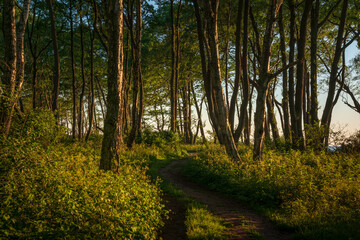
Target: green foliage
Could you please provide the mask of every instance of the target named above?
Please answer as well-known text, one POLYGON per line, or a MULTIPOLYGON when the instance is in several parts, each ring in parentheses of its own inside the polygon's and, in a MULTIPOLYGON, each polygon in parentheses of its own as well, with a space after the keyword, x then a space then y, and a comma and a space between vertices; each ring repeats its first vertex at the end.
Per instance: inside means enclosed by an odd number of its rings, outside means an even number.
POLYGON ((349 137, 343 140, 343 142, 341 145, 341 149, 342 151, 356 153, 360 153, 360 131, 358 131, 349 137))
POLYGON ((213 189, 227 193, 245 202, 262 211, 282 226, 299 229, 299 239, 356 239, 360 237, 360 155, 315 153, 310 151, 302 153, 298 151, 291 151, 287 153, 268 151, 262 162, 253 162, 250 150, 240 146, 240 150, 243 162, 239 163, 234 162, 229 159, 222 148, 211 146, 211 148, 189 162, 184 171, 187 176, 213 189))
POLYGON ((173 146, 177 146, 180 144, 181 140, 179 134, 175 132, 167 131, 152 131, 151 129, 147 128, 142 132, 141 136, 142 137, 136 141, 139 143, 144 143, 148 145, 154 145, 158 147, 164 147, 167 145, 172 144, 173 146))
POLYGON ((22 119, 16 119, 13 121, 10 135, 14 137, 19 138, 23 137, 21 141, 28 141, 40 143, 44 147, 50 144, 54 144, 56 143, 65 136, 65 129, 64 129, 56 123, 55 115, 52 111, 43 109, 41 110, 36 110, 32 111, 25 115, 24 115, 22 119))
MULTIPOLYGON (((30 126, 25 130, 29 137, 1 139, 0 158, 0 178, 1 182, 0 203, 0 238, 35 239, 156 239, 157 231, 163 224, 162 219, 166 213, 161 202, 161 194, 158 183, 151 183, 150 179, 146 174, 146 168, 124 161, 118 176, 111 172, 98 171, 100 150, 99 143, 96 139, 87 143, 79 143, 59 142, 53 144, 54 138, 43 135, 44 129, 52 130, 46 124, 41 122, 41 118, 36 118, 31 123, 36 125, 32 131, 30 126)), ((136 163, 149 161, 141 155, 133 156, 136 163)), ((44 121, 48 122, 44 115, 44 121)))
POLYGON ((315 150, 319 150, 324 149, 323 139, 325 138, 327 133, 326 128, 325 126, 318 126, 321 124, 317 123, 312 125, 310 124, 305 124, 306 139, 306 143, 307 147, 312 149, 315 150))

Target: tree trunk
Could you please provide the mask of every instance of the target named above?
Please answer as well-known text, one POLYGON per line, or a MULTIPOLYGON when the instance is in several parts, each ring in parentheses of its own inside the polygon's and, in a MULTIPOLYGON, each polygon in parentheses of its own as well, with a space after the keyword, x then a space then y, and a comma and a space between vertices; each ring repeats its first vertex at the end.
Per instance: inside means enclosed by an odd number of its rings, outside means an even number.
POLYGON ((15 104, 14 100, 15 100, 14 96, 15 92, 16 76, 16 35, 15 12, 15 0, 4 0, 3 9, 3 29, 5 53, 5 62, 7 66, 4 68, 3 83, 3 95, 0 101, 1 121, 1 134, 7 137, 9 133, 12 118, 12 114, 15 104))
POLYGON ((123 0, 108 0, 106 3, 106 23, 108 30, 108 83, 107 110, 104 125, 104 136, 102 146, 100 164, 100 169, 105 170, 115 170, 118 172, 120 165, 120 150, 123 142, 122 133, 123 101, 123 31, 123 0), (112 162, 114 158, 116 162, 112 162))
POLYGON ((80 13, 79 11, 80 19, 80 34, 81 54, 81 72, 82 82, 80 95, 79 104, 79 109, 78 118, 79 116, 78 123, 78 138, 82 140, 84 133, 84 118, 83 116, 84 112, 83 99, 84 99, 86 83, 85 78, 85 54, 84 49, 83 28, 83 24, 81 12, 81 6, 80 8, 80 13))
POLYGON ((58 122, 60 117, 60 112, 58 100, 60 84, 60 64, 59 51, 57 37, 55 18, 55 15, 53 10, 52 1, 54 0, 47 0, 47 4, 49 11, 50 15, 51 27, 51 34, 53 46, 54 56, 54 62, 53 79, 52 100, 52 110, 55 114, 58 122))
POLYGON ((273 93, 274 89, 271 93, 272 94, 268 94, 266 102, 267 107, 268 119, 269 123, 271 127, 273 140, 275 143, 275 145, 277 145, 280 139, 279 131, 277 126, 277 122, 275 116, 273 100, 272 98, 274 98, 273 93))
POLYGON ((273 37, 273 30, 276 17, 281 6, 283 1, 281 0, 272 0, 269 6, 266 19, 266 27, 263 41, 263 45, 261 53, 260 64, 260 71, 257 90, 258 92, 256 103, 256 109, 254 123, 255 123, 254 138, 254 149, 253 160, 262 160, 263 154, 265 133, 264 129, 265 125, 265 108, 269 85, 272 78, 270 71, 270 64, 271 48, 273 37))
MULTIPOLYGON (((282 100, 282 104, 284 124, 283 130, 286 143, 287 142, 291 142, 291 131, 290 126, 289 105, 289 101, 288 84, 287 71, 284 71, 282 75, 282 93, 283 97, 282 100)), ((280 42, 280 47, 282 63, 283 67, 287 66, 285 39, 285 33, 283 25, 283 17, 282 13, 283 5, 280 9, 278 23, 279 21, 280 42)))
POLYGON ((193 81, 191 81, 191 89, 193 97, 194 105, 195 103, 195 108, 197 112, 198 118, 199 126, 203 141, 204 144, 206 141, 203 125, 201 115, 202 106, 201 108, 205 95, 201 101, 200 108, 199 106, 196 97, 196 95, 193 84, 193 81))
POLYGON ((319 11, 320 5, 320 1, 316 0, 315 5, 316 6, 312 6, 311 15, 311 84, 311 110, 310 108, 311 123, 313 126, 317 125, 318 127, 318 110, 317 89, 317 47, 318 29, 319 11))
POLYGON ((229 1, 228 11, 227 32, 225 47, 225 74, 224 78, 225 82, 225 96, 227 108, 229 108, 229 104, 228 79, 228 72, 229 52, 229 41, 230 33, 231 15, 231 2, 229 1))
POLYGON ((209 79, 209 73, 207 67, 207 63, 205 53, 205 32, 202 26, 202 19, 201 17, 199 5, 198 6, 197 0, 193 0, 194 7, 197 24, 197 28, 199 47, 201 60, 202 72, 203 79, 204 83, 205 93, 207 100, 208 107, 206 108, 208 111, 209 120, 212 127, 219 139, 220 143, 223 143, 222 136, 218 133, 218 129, 214 127, 214 124, 216 124, 216 118, 215 114, 213 110, 214 103, 213 102, 213 97, 211 93, 211 87, 209 79))
POLYGON ((233 93, 231 99, 229 111, 229 120, 231 128, 232 133, 234 134, 234 126, 235 114, 237 98, 238 96, 239 86, 241 79, 241 26, 243 7, 244 0, 240 0, 239 3, 238 10, 238 14, 236 24, 236 43, 235 54, 235 73, 234 86, 233 93))
POLYGON ((305 143, 303 133, 302 115, 305 98, 304 97, 306 72, 305 65, 306 67, 305 60, 305 55, 307 35, 307 25, 310 12, 312 4, 312 0, 306 0, 304 4, 304 11, 301 19, 299 39, 297 45, 297 50, 298 54, 297 56, 298 64, 296 70, 296 84, 295 107, 295 116, 296 120, 294 140, 295 145, 301 150, 305 148, 305 143))
POLYGON ((221 138, 225 146, 227 154, 235 161, 240 161, 240 157, 237 151, 230 126, 222 87, 221 82, 221 78, 220 63, 218 47, 218 33, 217 28, 218 10, 219 0, 214 0, 204 3, 205 16, 207 23, 207 31, 209 47, 210 50, 209 55, 209 70, 208 79, 210 88, 206 88, 211 91, 208 94, 214 96, 207 101, 214 101, 213 108, 210 110, 214 112, 216 122, 214 124, 217 129, 217 134, 220 141, 221 138))
POLYGON ((176 46, 175 37, 175 30, 174 15, 174 11, 173 4, 174 0, 170 0, 171 6, 170 10, 171 22, 171 56, 172 62, 171 69, 170 90, 171 113, 170 114, 170 130, 174 132, 176 131, 176 117, 177 113, 176 108, 177 108, 176 101, 176 90, 177 92, 176 85, 176 75, 175 77, 176 71, 176 57, 175 44, 176 46))
MULTIPOLYGON (((134 61, 133 68, 133 94, 132 117, 132 127, 130 133, 128 137, 127 148, 131 148, 135 141, 136 135, 140 129, 141 125, 142 111, 142 91, 141 58, 141 43, 142 23, 141 2, 140 0, 136 0, 136 36, 133 42, 133 48, 135 53, 133 61, 134 61), (139 92, 140 89, 140 94, 139 92)), ((129 30, 132 31, 132 29, 129 30)))
POLYGON ((71 47, 71 62, 72 82, 72 101, 73 105, 72 114, 72 138, 75 139, 76 137, 76 130, 77 104, 77 99, 76 80, 75 69, 74 50, 74 39, 73 20, 73 16, 72 11, 73 5, 73 1, 71 0, 70 3, 69 12, 70 10, 70 27, 71 47))
POLYGON ((23 8, 21 13, 19 22, 18 24, 16 40, 16 54, 17 58, 16 65, 17 77, 16 75, 17 82, 16 86, 15 103, 17 102, 20 97, 22 86, 24 82, 24 70, 25 66, 24 45, 24 36, 27 22, 29 14, 30 0, 25 0, 23 4, 23 8))
POLYGON ((95 112, 95 100, 94 81, 94 31, 91 31, 90 34, 90 80, 90 98, 89 103, 90 101, 89 114, 89 127, 86 136, 85 140, 88 141, 90 135, 93 129, 93 125, 95 112))
MULTIPOLYGON (((348 6, 348 0, 344 0, 342 9, 341 14, 339 28, 337 36, 335 52, 334 58, 332 62, 330 74, 328 94, 325 105, 323 113, 321 120, 321 126, 326 128, 326 132, 329 132, 332 112, 334 104, 333 100, 335 95, 337 75, 338 75, 338 66, 340 59, 341 55, 344 50, 342 47, 346 18, 348 6)), ((326 137, 325 135, 324 143, 328 142, 328 133, 326 137)))
MULTIPOLYGON (((291 127, 291 131, 292 141, 295 133, 296 124, 295 107, 295 102, 294 100, 295 96, 295 92, 294 71, 294 67, 290 67, 292 68, 289 68, 289 104, 291 127)), ((289 52, 289 63, 290 63, 294 62, 295 56, 295 44, 296 40, 295 36, 296 28, 296 13, 295 6, 293 0, 288 0, 288 4, 290 9, 290 21, 289 52)))
POLYGON ((247 110, 248 103, 250 99, 250 85, 248 71, 248 59, 247 61, 248 55, 248 18, 250 11, 250 5, 249 0, 245 0, 244 11, 244 23, 243 46, 242 65, 242 73, 243 71, 242 83, 243 97, 240 109, 239 125, 236 131, 234 136, 235 140, 235 142, 238 142, 240 136, 243 129, 245 125, 247 110))

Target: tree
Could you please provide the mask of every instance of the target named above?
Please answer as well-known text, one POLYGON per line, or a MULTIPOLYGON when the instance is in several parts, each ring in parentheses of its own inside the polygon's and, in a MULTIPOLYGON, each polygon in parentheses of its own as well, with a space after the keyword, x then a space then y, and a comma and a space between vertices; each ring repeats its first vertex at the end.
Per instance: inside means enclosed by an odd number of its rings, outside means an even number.
POLYGON ((4 0, 3 13, 3 32, 4 36, 5 56, 5 66, 3 69, 4 74, 3 81, 4 84, 3 89, 3 93, 1 97, 0 103, 1 111, 1 135, 7 136, 9 133, 12 117, 12 113, 16 103, 15 100, 16 71, 16 36, 15 13, 15 0, 4 0))
MULTIPOLYGON (((342 52, 346 49, 343 46, 344 33, 345 27, 346 18, 348 7, 348 0, 343 0, 343 3, 337 37, 334 57, 331 66, 328 94, 321 121, 321 127, 325 127, 327 134, 329 131, 330 125, 332 112, 334 105, 334 100, 336 84, 336 81, 338 77, 338 66, 342 52)), ((328 133, 323 140, 326 147, 328 140, 328 133)))
MULTIPOLYGON (((273 37, 273 32, 274 24, 280 8, 283 2, 282 0, 272 0, 269 5, 266 18, 266 27, 264 35, 261 53, 260 62, 260 73, 259 78, 257 84, 257 92, 256 109, 254 123, 255 121, 254 140, 254 152, 253 156, 254 160, 262 160, 264 146, 265 130, 265 106, 269 87, 270 81, 277 75, 270 72, 270 66, 271 48, 273 37)), ((277 72, 278 75, 281 72, 277 72)))
POLYGON ((47 4, 49 11, 49 15, 51 23, 51 34, 53 46, 54 56, 53 78, 52 100, 52 110, 55 114, 56 118, 59 120, 60 116, 59 109, 59 104, 58 99, 59 95, 60 83, 60 62, 59 51, 57 35, 55 19, 55 13, 54 13, 52 0, 47 0, 47 4))
POLYGON ((207 23, 205 32, 203 30, 199 7, 197 1, 193 0, 197 20, 199 44, 201 56, 204 83, 210 114, 209 114, 218 138, 220 142, 225 146, 227 154, 236 161, 240 161, 240 159, 230 127, 223 91, 221 84, 221 75, 219 57, 217 24, 219 0, 203 1, 204 15, 207 23), (207 64, 205 58, 204 39, 207 39, 208 46, 207 50, 208 56, 207 64), (206 37, 203 35, 206 31, 206 37))
POLYGON ((105 3, 106 11, 106 18, 108 37, 107 53, 108 57, 108 85, 107 106, 107 110, 104 125, 104 136, 102 146, 100 164, 100 169, 105 170, 114 170, 118 171, 120 162, 120 150, 123 143, 122 133, 123 103, 123 43, 123 0, 110 0, 105 3))
POLYGON ((141 2, 140 0, 136 0, 136 25, 135 29, 136 35, 134 38, 132 31, 132 19, 133 18, 129 19, 129 24, 131 35, 133 51, 134 51, 133 68, 133 94, 132 117, 132 127, 128 137, 127 147, 131 148, 135 141, 136 134, 140 131, 143 112, 143 89, 142 85, 141 60, 141 46, 142 24, 142 13, 141 2))
POLYGON ((296 70, 296 84, 295 107, 295 125, 293 126, 294 130, 294 137, 293 141, 298 148, 303 149, 305 148, 305 144, 304 140, 302 122, 302 115, 304 107, 304 98, 306 71, 305 67, 306 65, 305 54, 307 35, 308 17, 309 19, 310 12, 312 5, 312 0, 306 0, 304 4, 304 11, 301 20, 299 37, 297 45, 297 58, 298 62, 296 70))

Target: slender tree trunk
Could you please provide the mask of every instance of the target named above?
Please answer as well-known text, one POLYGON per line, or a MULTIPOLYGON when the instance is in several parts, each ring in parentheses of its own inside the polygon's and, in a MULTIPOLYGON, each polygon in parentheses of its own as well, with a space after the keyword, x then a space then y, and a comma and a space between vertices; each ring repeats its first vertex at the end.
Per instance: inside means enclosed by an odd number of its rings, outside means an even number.
POLYGON ((319 12, 320 4, 320 0, 316 0, 314 5, 312 6, 311 15, 311 84, 311 107, 310 111, 311 119, 311 123, 313 126, 317 125, 318 127, 318 110, 317 89, 317 46, 318 30, 319 12))
MULTIPOLYGON (((344 50, 342 47, 346 18, 348 7, 348 0, 344 0, 342 9, 341 14, 339 27, 337 37, 335 50, 335 54, 332 62, 330 74, 328 94, 325 105, 323 113, 321 120, 321 126, 326 128, 326 132, 329 132, 332 112, 334 104, 333 100, 335 95, 337 75, 338 75, 338 66, 340 59, 341 55, 344 50)), ((323 140, 325 145, 328 141, 328 133, 323 140)))
MULTIPOLYGON (((286 143, 287 142, 291 142, 291 132, 290 125, 289 104, 288 83, 287 71, 282 72, 282 93, 283 97, 282 100, 282 104, 284 124, 283 130, 286 143)), ((283 68, 287 65, 285 39, 285 33, 283 23, 283 16, 282 12, 283 6, 280 8, 279 15, 279 20, 278 18, 280 37, 280 42, 281 56, 283 68)))
POLYGON ((106 21, 108 29, 108 84, 107 109, 104 127, 104 136, 102 146, 100 164, 100 169, 105 170, 115 170, 118 172, 120 165, 120 150, 123 142, 122 133, 123 101, 123 53, 123 0, 108 0, 106 3, 106 21), (112 162, 114 158, 116 162, 112 162))
MULTIPOLYGON (((81 71, 82 83, 80 95, 79 104, 79 112, 78 117, 79 115, 78 124, 78 138, 82 140, 84 133, 84 116, 83 118, 84 112, 84 105, 83 101, 85 93, 86 82, 85 77, 85 60, 84 43, 83 34, 84 36, 83 29, 83 25, 82 16, 80 12, 80 34, 81 54, 81 71)), ((81 13, 81 9, 80 7, 80 11, 81 13)))
MULTIPOLYGON (((289 95, 289 105, 291 125, 291 131, 292 141, 295 133, 296 124, 295 107, 295 100, 294 102, 295 94, 295 90, 294 67, 290 67, 292 68, 289 68, 289 91, 288 89, 289 95)), ((290 21, 289 52, 289 63, 290 63, 294 62, 295 56, 295 44, 296 40, 295 36, 296 28, 296 13, 295 6, 293 0, 288 0, 288 4, 290 9, 290 21)))
POLYGON ((275 143, 275 145, 277 145, 280 139, 279 131, 277 126, 277 122, 275 116, 273 100, 272 98, 274 97, 273 92, 270 94, 268 94, 266 102, 267 107, 268 119, 269 123, 271 127, 272 132, 272 136, 275 143))
POLYGON ((94 35, 94 31, 91 31, 90 34, 90 80, 90 101, 89 106, 90 104, 89 111, 89 127, 86 136, 86 141, 88 140, 91 133, 93 129, 93 125, 95 112, 95 100, 94 81, 94 35))
POLYGON ((242 69, 243 75, 242 80, 243 100, 241 104, 240 110, 239 125, 234 135, 235 141, 236 142, 238 142, 240 136, 243 129, 245 125, 247 110, 248 103, 250 99, 250 85, 248 73, 248 59, 247 61, 248 53, 248 17, 250 13, 250 5, 249 0, 245 0, 244 11, 244 23, 243 46, 242 65, 242 69))
POLYGON ((210 94, 213 95, 213 98, 208 100, 213 100, 215 104, 213 106, 214 115, 216 116, 216 123, 215 125, 218 130, 218 136, 221 136, 226 149, 228 155, 236 161, 240 161, 240 157, 237 151, 230 126, 222 87, 221 84, 221 78, 220 63, 218 45, 218 37, 217 24, 219 0, 214 0, 205 3, 204 7, 207 24, 207 30, 209 46, 210 50, 209 65, 209 76, 208 74, 210 85, 210 94))
POLYGON ((141 125, 142 111, 142 95, 143 95, 142 91, 141 58, 141 41, 142 25, 141 2, 140 0, 136 0, 136 35, 133 48, 134 48, 135 54, 133 69, 134 76, 133 79, 133 94, 132 117, 132 127, 128 138, 127 147, 131 148, 135 141, 136 135, 140 129, 141 125), (140 94, 139 92, 140 89, 140 94))
POLYGON ((27 22, 29 14, 30 0, 25 0, 23 4, 23 8, 21 13, 20 18, 17 29, 16 44, 16 53, 17 57, 16 66, 17 75, 16 77, 17 81, 16 85, 16 89, 15 104, 20 98, 20 97, 22 86, 24 82, 25 63, 24 48, 24 36, 27 22))
POLYGON ((3 83, 3 95, 0 100, 1 125, 0 130, 1 130, 1 134, 7 137, 9 133, 12 118, 12 114, 15 104, 14 99, 16 79, 16 35, 15 12, 15 0, 4 0, 3 9, 3 28, 5 55, 5 59, 6 67, 4 68, 3 83))
POLYGON ((241 26, 243 7, 244 0, 240 0, 239 3, 238 10, 238 14, 236 24, 236 34, 235 65, 235 73, 234 86, 233 93, 231 99, 229 111, 229 120, 231 128, 232 133, 234 134, 234 124, 235 116, 236 104, 238 96, 239 86, 241 79, 241 26))
POLYGON ((55 18, 55 14, 54 14, 52 2, 54 0, 47 0, 47 4, 49 11, 50 15, 51 27, 51 33, 53 46, 54 56, 54 62, 53 79, 52 100, 52 106, 51 108, 54 113, 55 111, 55 115, 57 119, 58 122, 60 117, 60 112, 58 100, 60 85, 60 61, 58 44, 57 37, 55 18))
POLYGON ((198 118, 199 126, 203 141, 204 144, 206 141, 203 125, 201 115, 201 107, 203 102, 204 96, 203 99, 201 101, 200 108, 199 106, 196 97, 196 95, 193 84, 193 81, 191 81, 190 86, 191 84, 191 89, 193 97, 194 105, 195 103, 195 108, 197 112, 198 118))
POLYGON ((171 56, 172 62, 171 70, 170 89, 170 100, 171 104, 170 123, 170 127, 171 131, 175 132, 176 130, 176 101, 176 93, 177 89, 175 87, 176 83, 175 71, 176 73, 176 61, 175 56, 176 58, 175 44, 176 46, 175 39, 175 30, 174 15, 174 11, 173 4, 174 0, 170 0, 171 6, 170 10, 171 22, 171 56))
POLYGON ((302 119, 303 107, 305 99, 304 97, 306 72, 305 65, 306 67, 305 60, 305 52, 306 48, 307 32, 308 20, 312 4, 312 0, 306 0, 304 4, 304 11, 301 19, 300 28, 299 39, 297 45, 297 58, 298 62, 296 74, 296 84, 295 107, 295 114, 296 120, 294 140, 295 145, 300 149, 305 149, 305 143, 303 133, 303 123, 302 119))
POLYGON ((191 112, 192 106, 191 97, 191 93, 190 78, 187 84, 187 94, 188 100, 187 98, 188 104, 188 123, 189 139, 190 137, 189 142, 192 143, 193 141, 193 134, 191 126, 192 126, 192 110, 191 112))
POLYGON ((71 47, 71 62, 72 82, 72 101, 73 105, 72 114, 72 136, 74 140, 76 137, 76 124, 77 110, 76 112, 77 106, 77 97, 76 80, 75 69, 74 50, 74 39, 73 20, 73 16, 72 12, 73 8, 73 0, 71 0, 69 9, 70 13, 70 27, 71 47))
POLYGON ((265 129, 265 108, 269 85, 272 78, 272 74, 270 72, 270 64, 271 48, 273 37, 273 31, 275 20, 277 16, 279 9, 284 1, 281 0, 272 0, 269 6, 266 19, 266 26, 265 33, 263 41, 263 45, 261 53, 260 64, 260 71, 257 90, 258 90, 256 105, 255 119, 254 121, 255 125, 254 136, 254 152, 253 156, 254 160, 262 160, 264 145, 265 129))
POLYGON ((231 15, 231 2, 229 1, 228 11, 227 32, 225 47, 225 74, 224 78, 225 82, 225 96, 227 108, 231 107, 230 106, 229 104, 228 79, 228 71, 229 53, 229 43, 230 33, 231 15))
POLYGON ((209 80, 209 73, 206 59, 205 50, 205 32, 202 25, 203 23, 200 12, 200 9, 197 0, 193 0, 194 7, 197 24, 197 28, 199 47, 201 60, 202 72, 206 97, 207 99, 208 107, 207 107, 209 118, 210 123, 219 139, 220 142, 223 143, 222 137, 223 136, 218 133, 218 129, 213 126, 218 123, 217 122, 214 110, 214 103, 213 96, 211 93, 211 83, 209 80))

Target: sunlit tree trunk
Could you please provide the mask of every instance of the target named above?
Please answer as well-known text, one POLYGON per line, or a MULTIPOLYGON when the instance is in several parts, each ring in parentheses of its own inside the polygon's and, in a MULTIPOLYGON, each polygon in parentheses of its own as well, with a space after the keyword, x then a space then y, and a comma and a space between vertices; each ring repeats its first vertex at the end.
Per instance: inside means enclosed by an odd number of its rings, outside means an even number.
POLYGON ((104 125, 104 136, 102 146, 100 164, 100 169, 105 170, 114 170, 118 171, 120 166, 120 151, 123 141, 122 135, 123 101, 123 20, 123 0, 108 0, 106 3, 106 19, 108 34, 108 85, 107 106, 107 110, 104 125))
MULTIPOLYGON (((282 94, 283 96, 282 101, 282 105, 284 124, 283 130, 285 139, 287 142, 291 142, 291 135, 290 122, 289 107, 289 103, 288 82, 288 76, 287 71, 284 71, 282 75, 282 94)), ((280 44, 281 58, 283 67, 285 67, 287 64, 286 48, 285 43, 285 33, 283 23, 283 16, 282 12, 283 6, 280 8, 278 21, 279 25, 280 39, 280 44)))
MULTIPOLYGON (((288 0, 288 3, 290 11, 290 21, 289 30, 290 34, 289 39, 289 63, 293 62, 295 58, 295 44, 296 40, 295 36, 296 28, 296 13, 295 6, 293 0, 288 0)), ((295 94, 295 88, 294 67, 290 67, 292 68, 289 68, 289 91, 288 89, 289 95, 289 106, 290 114, 291 128, 291 132, 292 140, 295 133, 296 122, 295 109, 295 100, 294 102, 295 94)))
POLYGON ((15 99, 14 98, 15 104, 16 104, 20 98, 21 94, 22 87, 24 82, 25 68, 24 42, 24 38, 25 32, 26 27, 29 14, 30 2, 30 0, 25 0, 23 3, 22 9, 19 22, 17 27, 16 46, 16 57, 17 55, 16 68, 17 75, 16 78, 16 87, 15 92, 16 90, 15 99))
MULTIPOLYGON (((218 45, 218 35, 217 24, 219 0, 213 0, 209 1, 204 1, 204 15, 206 19, 206 33, 209 46, 208 73, 204 76, 204 83, 207 94, 207 98, 209 105, 209 112, 213 112, 210 116, 218 137, 221 142, 225 147, 227 153, 234 161, 240 161, 240 157, 237 151, 230 126, 221 81, 220 63, 218 45)), ((199 15, 197 17, 198 31, 198 35, 203 34, 203 32, 199 27, 202 23, 199 15)), ((196 1, 192 1, 194 2, 195 11, 200 12, 196 1)), ((205 38, 199 37, 199 42, 205 38)))

